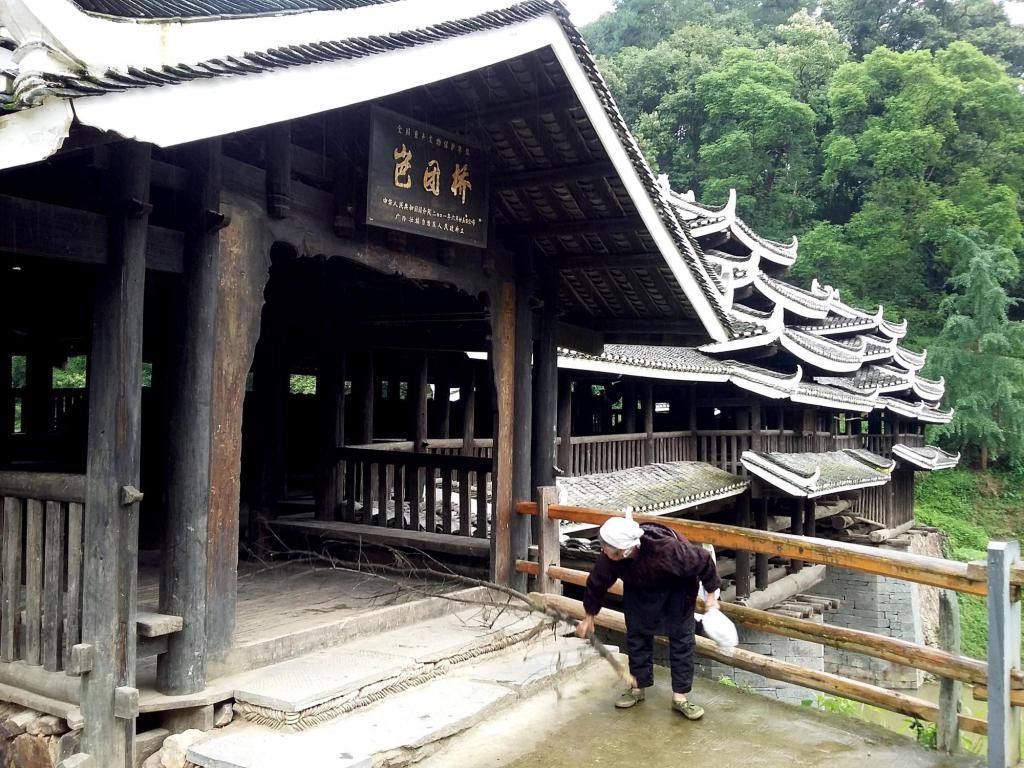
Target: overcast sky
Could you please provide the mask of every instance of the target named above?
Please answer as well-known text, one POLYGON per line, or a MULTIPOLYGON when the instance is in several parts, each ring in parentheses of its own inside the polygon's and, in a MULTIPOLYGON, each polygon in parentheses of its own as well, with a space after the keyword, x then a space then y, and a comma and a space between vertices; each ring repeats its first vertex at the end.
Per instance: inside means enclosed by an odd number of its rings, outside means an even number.
POLYGON ((612 0, 563 0, 570 11, 573 22, 579 26, 588 23, 604 13, 611 10, 613 4, 612 0))

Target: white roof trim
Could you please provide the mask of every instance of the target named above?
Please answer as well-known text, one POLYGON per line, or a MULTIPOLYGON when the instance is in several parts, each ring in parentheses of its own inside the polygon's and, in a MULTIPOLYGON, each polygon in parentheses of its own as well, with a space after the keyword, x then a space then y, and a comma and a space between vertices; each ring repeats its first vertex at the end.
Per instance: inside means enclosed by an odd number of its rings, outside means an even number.
POLYGON ((64 100, 49 100, 41 106, 0 116, 0 169, 35 163, 44 160, 60 149, 69 134, 74 115, 71 104, 64 100))
POLYGON ((779 331, 772 330, 767 333, 734 339, 729 341, 717 341, 698 347, 699 351, 711 353, 724 353, 766 346, 777 341, 780 337, 779 331))
POLYGON ((826 306, 822 309, 813 309, 793 300, 775 288, 769 281, 765 280, 765 275, 760 272, 754 278, 754 286, 762 295, 777 304, 781 304, 785 309, 799 316, 811 319, 823 320, 827 318, 832 304, 832 294, 824 298, 814 297, 826 306))
POLYGON ((802 476, 773 463, 769 466, 763 459, 752 452, 746 450, 741 456, 741 464, 752 474, 793 496, 808 497, 809 490, 820 478, 820 467, 809 477, 802 476))
POLYGON ((656 368, 651 368, 626 362, 622 362, 558 355, 557 364, 559 369, 576 370, 663 380, 722 383, 729 380, 729 374, 701 373, 683 370, 676 370, 656 368))
POLYGON ((928 461, 917 452, 921 449, 895 443, 892 448, 893 455, 903 461, 921 469, 929 471, 935 471, 953 468, 957 466, 961 457, 960 453, 953 455, 933 446, 923 446, 937 452, 938 456, 934 461, 928 461))
MULTIPOLYGON (((848 410, 863 413, 868 413, 877 407, 877 395, 869 396, 850 395, 869 402, 863 403, 852 400, 845 401, 829 398, 808 393, 804 394, 798 389, 789 397, 793 402, 827 408, 834 410, 848 410)), ((836 388, 838 394, 847 394, 842 390, 836 388)))
MULTIPOLYGON (((809 364, 821 369, 838 373, 851 373, 860 369, 862 362, 859 355, 851 350, 844 350, 857 358, 846 362, 836 360, 813 351, 802 345, 791 336, 792 331, 787 331, 782 333, 779 340, 783 348, 798 358, 809 364)), ((815 337, 824 343, 825 338, 815 337)))

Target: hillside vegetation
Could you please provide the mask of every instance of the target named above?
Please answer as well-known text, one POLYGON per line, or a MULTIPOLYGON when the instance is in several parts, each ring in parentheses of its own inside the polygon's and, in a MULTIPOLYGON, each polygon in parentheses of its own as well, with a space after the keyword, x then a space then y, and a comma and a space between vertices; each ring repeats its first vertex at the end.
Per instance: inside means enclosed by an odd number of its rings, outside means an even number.
POLYGON ((722 204, 735 188, 740 214, 765 236, 787 240, 797 234, 802 244, 792 280, 807 285, 813 275, 841 290, 845 301, 867 308, 884 303, 889 320, 910 319, 909 347, 931 350, 926 376, 946 376, 949 403, 958 409, 954 423, 932 435, 974 464, 1013 467, 1024 461, 1024 310, 1011 298, 1024 293, 1021 265, 1024 249, 1020 196, 1024 181, 1024 102, 1019 77, 1024 71, 1024 30, 1010 25, 1000 5, 989 0, 823 0, 820 4, 789 0, 617 0, 616 9, 584 30, 621 108, 651 164, 679 190, 692 189, 703 203, 722 204))

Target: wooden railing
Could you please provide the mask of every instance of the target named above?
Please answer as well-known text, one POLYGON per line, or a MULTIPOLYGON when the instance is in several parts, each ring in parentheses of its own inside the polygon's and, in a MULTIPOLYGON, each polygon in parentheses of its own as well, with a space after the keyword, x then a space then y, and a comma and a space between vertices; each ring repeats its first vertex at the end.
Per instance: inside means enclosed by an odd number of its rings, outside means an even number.
POLYGON ((60 671, 68 668, 72 647, 81 642, 82 610, 82 557, 85 476, 41 473, 0 472, 0 497, 2 501, 3 548, 0 554, 0 662, 24 661, 28 666, 41 666, 48 671, 60 671))
MULTIPOLYGON (((1024 581, 1018 542, 991 542, 987 562, 965 563, 848 543, 673 518, 636 516, 637 522, 654 522, 671 528, 692 541, 854 570, 985 597, 988 601, 988 663, 959 655, 958 639, 942 650, 871 633, 773 614, 746 606, 722 603, 722 611, 738 624, 784 636, 847 650, 930 672, 943 680, 940 705, 834 674, 817 671, 740 648, 723 648, 702 637, 696 638, 696 652, 722 663, 768 677, 877 706, 909 717, 938 723, 940 745, 951 750, 958 746, 958 729, 988 736, 988 768, 1004 768, 1017 764, 1020 747, 1020 707, 1024 706, 1024 674, 1020 669, 1020 613, 1019 590, 1024 581), (988 700, 988 721, 960 712, 958 684, 962 682, 973 685, 975 698, 988 700)), ((587 573, 560 567, 559 520, 597 525, 616 515, 596 510, 555 505, 554 489, 542 488, 537 490, 540 503, 520 502, 515 506, 518 513, 541 517, 536 561, 518 560, 516 570, 535 576, 535 587, 546 603, 575 618, 583 618, 582 603, 561 596, 556 581, 584 585, 587 573)), ((618 631, 626 631, 623 614, 602 609, 596 623, 618 631)), ((955 599, 949 591, 942 594, 944 628, 958 623, 955 599)), ((616 584, 611 593, 621 594, 621 586, 616 584)))
POLYGON ((385 444, 381 447, 343 448, 338 450, 339 471, 344 483, 345 492, 342 507, 342 519, 347 522, 358 522, 370 525, 486 538, 488 534, 488 503, 494 462, 489 458, 413 452, 385 444))
POLYGON ((616 471, 626 469, 644 464, 644 446, 647 437, 646 433, 632 433, 628 434, 586 436, 575 436, 570 439, 572 460, 569 475, 575 476, 616 471))

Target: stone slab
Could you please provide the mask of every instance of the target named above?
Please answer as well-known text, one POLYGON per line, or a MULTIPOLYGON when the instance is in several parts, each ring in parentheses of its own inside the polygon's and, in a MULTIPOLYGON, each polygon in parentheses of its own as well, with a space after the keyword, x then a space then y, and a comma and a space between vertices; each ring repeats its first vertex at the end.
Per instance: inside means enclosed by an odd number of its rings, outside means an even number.
POLYGON ((337 649, 308 655, 261 670, 235 685, 234 697, 237 701, 288 712, 297 712, 356 691, 370 684, 396 676, 413 666, 409 659, 384 653, 348 650, 344 646, 337 649))
POLYGON ((527 695, 538 688, 550 683, 553 679, 570 672, 597 658, 597 653, 581 641, 561 640, 539 643, 530 643, 452 672, 452 677, 496 684, 510 688, 520 695, 527 695))
POLYGON ((379 704, 352 713, 334 722, 300 733, 282 733, 252 726, 226 729, 223 735, 215 735, 193 746, 188 753, 189 761, 203 768, 280 768, 291 764, 305 768, 368 768, 373 764, 372 755, 402 749, 413 750, 464 731, 515 699, 517 695, 509 688, 470 680, 441 679, 388 698, 379 704))

